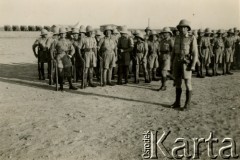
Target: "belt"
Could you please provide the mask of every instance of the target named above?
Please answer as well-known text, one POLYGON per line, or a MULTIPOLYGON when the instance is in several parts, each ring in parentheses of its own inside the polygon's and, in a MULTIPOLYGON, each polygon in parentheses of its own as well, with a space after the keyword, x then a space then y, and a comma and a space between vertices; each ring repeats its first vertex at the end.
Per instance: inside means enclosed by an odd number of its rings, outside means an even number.
POLYGON ((85 48, 84 51, 87 52, 93 51, 93 48, 85 48))

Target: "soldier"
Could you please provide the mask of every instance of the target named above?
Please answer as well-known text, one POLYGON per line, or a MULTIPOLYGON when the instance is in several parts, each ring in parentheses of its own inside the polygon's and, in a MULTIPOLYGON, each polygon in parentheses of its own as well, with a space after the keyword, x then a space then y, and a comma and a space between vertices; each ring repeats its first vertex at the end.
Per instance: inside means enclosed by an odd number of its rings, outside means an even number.
POLYGON ((49 85, 55 84, 54 83, 54 79, 57 77, 53 77, 54 70, 53 70, 55 66, 54 67, 54 63, 53 61, 56 55, 56 52, 53 52, 52 55, 50 51, 51 45, 52 45, 58 41, 59 37, 59 29, 58 27, 54 27, 53 29, 53 33, 52 37, 49 37, 46 43, 47 43, 47 46, 50 59, 48 65, 48 66, 52 66, 50 67, 49 68, 49 85))
MULTIPOLYGON (((117 44, 118 44, 118 40, 120 37, 121 36, 119 32, 115 27, 113 30, 113 35, 111 36, 115 39, 116 43, 117 44)), ((117 70, 116 71, 116 67, 113 67, 112 72, 112 80, 116 79, 115 78, 115 74, 117 70)), ((118 57, 116 55, 115 59, 116 57, 115 61, 116 60, 115 64, 117 65, 116 61, 117 62, 118 61, 118 57)))
POLYGON ((228 31, 228 35, 229 36, 225 37, 224 41, 225 51, 225 58, 224 56, 225 61, 224 61, 226 65, 226 74, 232 75, 234 73, 230 72, 231 66, 232 61, 233 63, 233 58, 235 50, 235 40, 233 36, 234 35, 234 31, 231 29, 229 29, 228 31))
POLYGON ((145 79, 145 83, 149 83, 149 79, 147 67, 147 59, 148 49, 148 45, 144 40, 144 35, 142 33, 138 32, 136 36, 136 43, 134 45, 133 53, 135 68, 135 83, 139 84, 139 71, 141 64, 143 69, 145 79))
POLYGON ((115 85, 111 82, 112 74, 112 68, 115 67, 115 58, 117 54, 117 44, 115 39, 111 37, 113 30, 111 26, 106 26, 105 30, 104 28, 104 33, 105 37, 100 40, 99 44, 99 48, 100 54, 103 60, 103 69, 104 67, 103 76, 103 86, 106 86, 106 84, 111 86, 115 85))
POLYGON ((150 83, 152 80, 157 81, 158 81, 158 80, 156 76, 156 71, 159 66, 158 62, 159 48, 160 50, 159 42, 157 40, 157 33, 156 31, 152 31, 150 34, 149 39, 147 42, 148 44, 148 61, 149 79, 150 83))
POLYGON ((48 37, 47 39, 48 31, 46 29, 42 29, 41 31, 41 35, 40 35, 41 37, 36 40, 32 46, 33 51, 35 56, 38 60, 38 70, 39 80, 45 80, 44 65, 44 63, 48 62, 48 57, 49 59, 48 54, 49 56, 48 52, 47 43, 46 44, 48 37), (38 47, 38 52, 36 52, 36 48, 38 47))
MULTIPOLYGON (((211 28, 206 28, 205 31, 205 35, 202 37, 201 37, 199 45, 199 54, 201 58, 201 62, 200 71, 201 69, 200 73, 202 73, 202 75, 204 78, 203 73, 203 67, 205 67, 206 71, 206 76, 211 77, 210 73, 209 72, 209 65, 211 62, 211 58, 213 55, 212 51, 211 40, 210 36, 212 33, 210 29, 211 28)), ((213 72, 213 75, 215 75, 215 72, 213 72)))
MULTIPOLYGON (((212 45, 213 45, 214 62, 213 69, 213 73, 216 73, 216 75, 221 75, 218 72, 218 65, 222 63, 222 61, 224 53, 224 42, 222 36, 224 32, 222 31, 224 30, 218 30, 217 35, 217 37, 213 39, 212 45)), ((223 70, 223 74, 225 74, 224 69, 223 70)))
POLYGON ((146 32, 145 36, 145 40, 148 40, 151 32, 152 31, 150 27, 147 27, 145 30, 145 34, 146 32))
MULTIPOLYGON (((198 31, 196 30, 195 29, 193 34, 197 40, 198 49, 199 51, 199 45, 200 41, 203 36, 204 31, 203 29, 199 29, 198 31), (202 36, 200 36, 201 34, 202 36)), ((196 63, 196 67, 197 77, 200 78, 204 78, 202 71, 200 68, 201 64, 200 59, 201 59, 200 54, 196 63)))
POLYGON ((182 110, 187 109, 190 105, 192 93, 192 85, 191 83, 192 71, 194 71, 198 56, 197 43, 196 38, 193 36, 189 36, 187 31, 191 30, 190 23, 189 21, 185 20, 181 20, 178 26, 177 27, 180 32, 180 35, 175 38, 175 42, 174 44, 172 60, 173 64, 173 71, 175 79, 176 89, 176 99, 174 103, 171 107, 175 108, 179 108, 181 107, 180 102, 182 90, 181 86, 182 84, 182 78, 184 79, 186 87, 186 99, 184 107, 180 109, 182 110))
POLYGON ((82 48, 84 51, 83 55, 84 55, 85 64, 84 87, 85 88, 87 84, 87 79, 89 76, 89 86, 92 87, 96 87, 93 82, 93 68, 96 67, 97 53, 97 43, 95 39, 92 35, 93 34, 93 30, 92 26, 87 26, 86 31, 87 38, 86 36, 85 38, 80 40, 80 41, 79 49, 80 53, 82 48))
POLYGON ((97 43, 97 56, 98 54, 97 59, 97 67, 94 68, 95 73, 98 80, 100 80, 101 72, 102 67, 101 69, 102 66, 100 64, 102 60, 100 56, 99 55, 99 48, 100 50, 99 45, 100 41, 103 37, 103 35, 101 31, 99 30, 97 30, 95 34, 95 38, 97 43))
POLYGON ((120 32, 121 33, 121 37, 118 40, 118 46, 117 44, 118 52, 118 65, 119 69, 118 74, 118 85, 122 85, 122 80, 124 74, 125 84, 129 83, 128 82, 129 67, 131 58, 131 53, 133 49, 134 46, 133 39, 129 37, 129 33, 126 27, 124 26, 120 32))
POLYGON ((79 41, 79 29, 77 28, 73 28, 72 32, 71 33, 72 40, 71 41, 73 46, 75 50, 75 53, 73 57, 72 56, 72 61, 73 65, 76 65, 73 67, 73 71, 74 79, 77 83, 80 78, 80 66, 79 68, 80 54, 78 49, 79 41))
POLYGON ((58 70, 58 79, 60 86, 60 90, 63 91, 63 82, 64 76, 66 76, 69 83, 69 89, 76 90, 78 89, 74 86, 73 87, 71 76, 72 76, 72 72, 71 68, 72 66, 71 59, 75 52, 75 50, 73 46, 70 42, 70 41, 65 38, 66 36, 66 29, 64 28, 60 28, 59 32, 59 36, 60 36, 59 40, 52 44, 50 50, 52 56, 55 51, 56 51, 56 58, 58 70))
POLYGON ((170 61, 173 48, 174 44, 174 42, 171 37, 173 35, 169 27, 164 27, 162 31, 163 38, 161 42, 160 43, 160 51, 159 56, 160 62, 160 66, 162 77, 162 85, 159 90, 160 91, 165 91, 166 89, 166 84, 168 72, 170 71, 170 61))

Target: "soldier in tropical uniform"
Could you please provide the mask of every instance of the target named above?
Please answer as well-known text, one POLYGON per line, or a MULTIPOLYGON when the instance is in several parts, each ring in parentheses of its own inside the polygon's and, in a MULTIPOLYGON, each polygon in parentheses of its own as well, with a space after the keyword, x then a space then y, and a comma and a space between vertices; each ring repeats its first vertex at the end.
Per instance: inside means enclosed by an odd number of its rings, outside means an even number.
POLYGON ((144 35, 142 33, 138 32, 135 37, 136 37, 136 43, 134 45, 133 53, 135 69, 135 80, 134 82, 138 84, 139 82, 139 73, 140 67, 141 65, 144 73, 145 83, 149 83, 149 79, 147 67, 147 59, 148 49, 148 45, 144 40, 144 35))
POLYGON ((192 71, 196 70, 195 69, 195 67, 198 57, 198 53, 196 37, 188 35, 188 31, 191 31, 190 22, 186 20, 181 20, 178 26, 177 27, 180 32, 180 36, 176 36, 174 45, 173 50, 172 58, 173 68, 173 73, 175 78, 176 90, 176 99, 173 105, 171 106, 174 108, 179 108, 183 110, 187 109, 190 105, 192 94, 192 85, 191 81, 192 77, 192 71), (180 102, 182 90, 182 80, 183 78, 186 86, 186 99, 184 107, 181 107, 180 102))
POLYGON ((40 35, 41 37, 36 40, 32 46, 33 51, 35 56, 38 60, 38 70, 39 80, 45 80, 44 65, 44 63, 48 63, 49 56, 48 51, 47 43, 48 37, 47 39, 48 31, 46 29, 42 29, 41 31, 41 35, 40 35), (38 48, 38 50, 36 53, 36 48, 38 48))
POLYGON ((124 26, 120 32, 121 33, 121 37, 118 40, 118 46, 117 44, 118 52, 117 50, 118 56, 118 85, 122 85, 122 80, 124 74, 125 84, 127 84, 128 83, 129 67, 131 59, 131 54, 134 46, 133 39, 129 37, 129 32, 125 26, 124 26))
POLYGON ((56 52, 56 58, 58 70, 58 79, 60 86, 60 90, 63 91, 63 80, 66 76, 69 83, 69 89, 76 90, 78 89, 72 84, 72 72, 71 68, 72 66, 71 59, 75 52, 75 50, 73 46, 70 41, 65 38, 66 36, 66 29, 64 28, 60 28, 59 32, 59 36, 60 36, 59 40, 52 44, 50 50, 50 51, 52 55, 56 52))
POLYGON ((169 27, 164 27, 162 31, 163 38, 160 42, 160 46, 159 61, 162 78, 162 85, 159 90, 164 91, 166 90, 166 84, 168 72, 170 71, 170 66, 172 51, 173 50, 174 42, 171 37, 173 35, 169 27))
POLYGON ((110 26, 106 26, 104 30, 104 33, 105 37, 101 39, 99 43, 99 47, 100 57, 102 58, 103 62, 103 69, 104 67, 103 76, 103 86, 109 85, 111 86, 115 85, 111 82, 112 76, 112 68, 115 67, 115 58, 117 54, 117 45, 116 40, 112 37, 113 31, 112 27, 110 26))
POLYGON ((95 37, 93 37, 93 30, 92 26, 87 26, 86 31, 86 37, 80 40, 79 51, 82 52, 82 49, 84 53, 82 53, 84 58, 85 64, 85 68, 84 85, 84 89, 87 85, 87 79, 89 79, 89 81, 88 85, 91 87, 96 87, 96 86, 93 82, 93 70, 95 66, 96 68, 97 56, 97 43, 95 37))
POLYGON ((231 66, 232 62, 233 64, 233 60, 235 49, 235 41, 234 36, 233 38, 234 33, 233 29, 229 29, 228 31, 228 35, 229 36, 225 37, 224 41, 225 51, 225 58, 224 56, 226 67, 226 74, 232 75, 234 73, 230 72, 231 68, 231 66))

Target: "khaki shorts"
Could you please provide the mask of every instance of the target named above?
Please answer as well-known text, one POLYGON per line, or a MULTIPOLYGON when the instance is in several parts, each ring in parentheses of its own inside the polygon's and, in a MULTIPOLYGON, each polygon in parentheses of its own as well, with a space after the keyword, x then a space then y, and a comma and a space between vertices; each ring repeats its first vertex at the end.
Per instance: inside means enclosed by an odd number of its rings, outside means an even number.
POLYGON ((222 63, 223 55, 223 51, 220 47, 219 49, 217 49, 214 51, 215 55, 215 63, 222 63))
POLYGON ((210 64, 211 62, 211 57, 210 50, 208 49, 203 49, 202 51, 203 57, 203 61, 204 59, 205 64, 210 64))
POLYGON ((59 55, 58 53, 56 60, 57 58, 58 68, 65 68, 73 66, 72 65, 71 59, 69 57, 66 53, 60 53, 59 55))
POLYGON ((225 57, 225 62, 228 63, 233 62, 233 52, 232 48, 226 48, 225 57))
POLYGON ((186 69, 190 67, 191 66, 186 66, 188 65, 181 62, 176 59, 175 59, 173 63, 173 74, 176 79, 191 79, 192 75, 192 71, 191 70, 189 71, 186 69))
POLYGON ((115 53, 113 52, 104 52, 102 56, 103 56, 103 65, 104 69, 107 69, 115 67, 116 65, 115 60, 116 62, 115 57, 115 53))
POLYGON ((156 54, 151 54, 150 56, 149 54, 148 61, 148 68, 152 69, 153 68, 158 68, 159 64, 158 63, 158 55, 156 54))
POLYGON ((87 68, 91 68, 96 67, 96 57, 94 52, 85 52, 84 58, 85 62, 85 67, 87 68))

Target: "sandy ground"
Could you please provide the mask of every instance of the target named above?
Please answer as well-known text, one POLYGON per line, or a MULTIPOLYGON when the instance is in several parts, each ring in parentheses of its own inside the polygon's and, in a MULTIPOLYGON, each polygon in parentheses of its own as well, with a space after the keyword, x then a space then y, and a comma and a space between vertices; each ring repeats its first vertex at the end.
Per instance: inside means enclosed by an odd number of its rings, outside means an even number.
MULTIPOLYGON (((160 87, 160 82, 154 82, 150 84, 144 84, 142 79, 139 85, 130 84, 123 86, 88 88, 84 90, 71 91, 66 88, 64 92, 58 92, 54 91, 54 87, 47 85, 48 81, 39 81, 37 78, 37 69, 36 60, 31 50, 31 46, 37 33, 25 33, 25 39, 22 35, 9 38, 1 32, 0 37, 0 150, 0 159, 27 160, 73 160, 77 159, 82 160, 138 160, 142 159, 143 141, 143 132, 149 130, 158 130, 161 134, 163 130, 170 130, 171 134, 164 144, 171 149, 176 138, 181 137, 189 139, 196 137, 201 138, 208 138, 211 130, 214 134, 214 137, 219 138, 220 142, 215 145, 215 154, 223 144, 221 142, 224 137, 231 137, 237 142, 237 151, 240 155, 240 72, 235 71, 233 76, 224 76, 201 79, 193 78, 194 93, 190 110, 184 112, 169 108, 169 105, 174 102, 175 91, 172 81, 168 81, 168 87, 166 92, 159 92, 155 91, 160 87)), ((206 143, 199 148, 202 152, 201 159, 205 160, 208 159, 207 154, 206 143)), ((185 95, 185 87, 182 98, 182 104, 184 103, 185 95)), ((159 152, 159 159, 164 159, 161 154, 159 152)))

